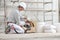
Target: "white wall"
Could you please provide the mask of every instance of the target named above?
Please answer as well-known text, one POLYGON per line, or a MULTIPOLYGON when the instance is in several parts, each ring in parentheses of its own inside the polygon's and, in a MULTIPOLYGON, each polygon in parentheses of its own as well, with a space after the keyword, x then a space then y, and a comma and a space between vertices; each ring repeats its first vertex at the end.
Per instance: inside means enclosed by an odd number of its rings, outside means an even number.
MULTIPOLYGON (((43 0, 28 0, 30 1, 26 0, 24 1, 30 2, 32 3, 26 3, 27 5, 27 10, 25 11, 25 15, 29 16, 31 18, 37 20, 41 22, 46 22, 50 24, 54 23, 52 24, 57 23, 59 22, 59 18, 58 7, 58 0, 44 0, 45 3, 46 2, 51 2, 52 1, 54 3, 46 3, 48 4, 41 3, 39 2, 43 2, 43 0), (45 14, 44 10, 46 11, 55 10, 55 12, 51 13, 53 12, 46 12, 45 14), (53 10, 52 8, 53 5, 53 10), (31 12, 31 10, 32 10, 32 11, 31 12), (42 11, 41 12, 41 10, 42 10, 42 11), (33 17, 31 17, 31 16, 32 16, 33 17)), ((12 2, 9 1, 11 0, 6 0, 6 5, 8 6, 6 10, 7 14, 11 12, 12 9, 15 8, 15 6, 14 8, 12 2)), ((23 1, 25 0, 21 0, 19 1, 23 1)), ((17 2, 16 1, 16 3, 17 3, 17 2)))

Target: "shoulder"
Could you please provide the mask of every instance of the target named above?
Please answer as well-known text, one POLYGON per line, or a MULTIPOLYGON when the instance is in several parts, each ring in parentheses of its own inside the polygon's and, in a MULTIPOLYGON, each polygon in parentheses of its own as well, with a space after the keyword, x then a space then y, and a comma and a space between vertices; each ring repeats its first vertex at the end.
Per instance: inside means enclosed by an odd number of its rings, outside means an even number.
POLYGON ((16 10, 12 10, 10 14, 14 15, 17 14, 16 10))

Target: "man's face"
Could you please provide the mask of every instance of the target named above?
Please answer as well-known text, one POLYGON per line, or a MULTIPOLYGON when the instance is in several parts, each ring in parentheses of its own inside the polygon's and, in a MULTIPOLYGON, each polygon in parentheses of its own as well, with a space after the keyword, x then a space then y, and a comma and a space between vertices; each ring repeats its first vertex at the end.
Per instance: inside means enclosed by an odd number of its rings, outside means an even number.
POLYGON ((18 6, 18 9, 19 11, 23 11, 24 9, 22 6, 18 6))

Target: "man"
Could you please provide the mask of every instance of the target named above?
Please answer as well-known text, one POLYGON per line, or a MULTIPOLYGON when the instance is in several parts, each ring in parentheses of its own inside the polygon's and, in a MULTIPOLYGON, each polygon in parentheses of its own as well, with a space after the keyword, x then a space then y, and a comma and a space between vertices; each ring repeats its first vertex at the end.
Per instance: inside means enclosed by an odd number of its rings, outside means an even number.
MULTIPOLYGON (((26 4, 24 2, 20 2, 22 3, 19 3, 18 8, 17 10, 9 14, 11 15, 8 17, 8 21, 7 26, 8 24, 7 30, 6 28, 5 33, 9 33, 11 30, 11 29, 15 31, 17 33, 24 33, 26 29, 25 27, 25 30, 23 26, 25 26, 25 21, 27 21, 23 18, 26 18, 21 14, 24 10, 25 8, 26 10, 26 4)), ((31 25, 27 26, 30 27, 30 26, 31 25)))

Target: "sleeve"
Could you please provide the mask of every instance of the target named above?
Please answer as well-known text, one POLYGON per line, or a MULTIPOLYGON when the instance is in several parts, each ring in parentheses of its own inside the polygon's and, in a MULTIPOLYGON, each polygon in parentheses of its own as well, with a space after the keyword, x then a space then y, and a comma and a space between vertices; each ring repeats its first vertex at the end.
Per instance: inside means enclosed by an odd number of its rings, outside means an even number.
POLYGON ((20 25, 24 25, 26 23, 23 21, 21 21, 21 16, 20 15, 16 13, 15 17, 16 21, 16 24, 20 25))
POLYGON ((15 18, 16 24, 20 25, 20 18, 18 14, 16 12, 14 16, 15 16, 15 18))

